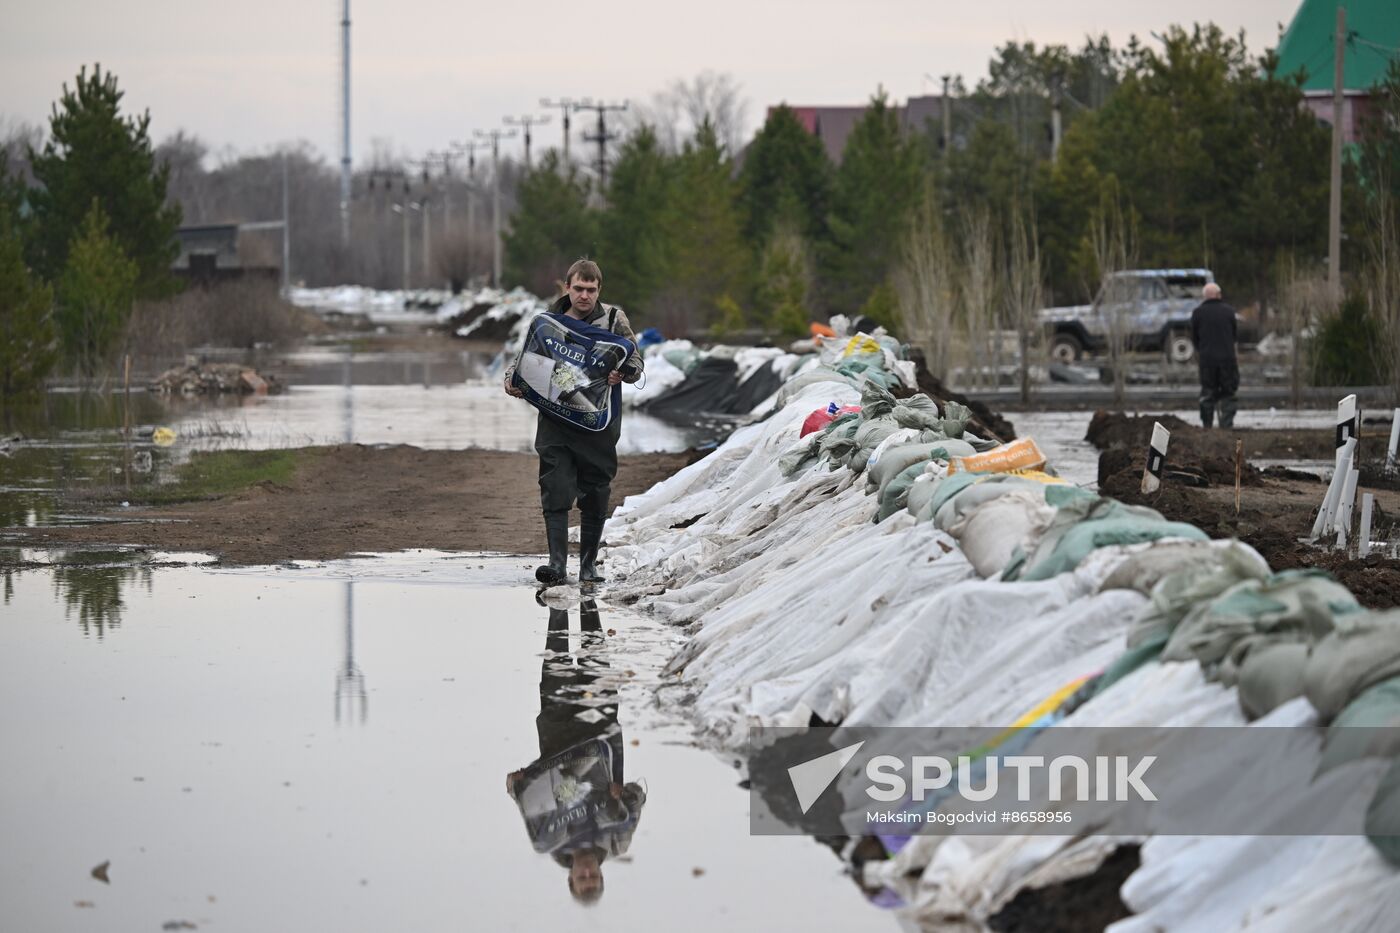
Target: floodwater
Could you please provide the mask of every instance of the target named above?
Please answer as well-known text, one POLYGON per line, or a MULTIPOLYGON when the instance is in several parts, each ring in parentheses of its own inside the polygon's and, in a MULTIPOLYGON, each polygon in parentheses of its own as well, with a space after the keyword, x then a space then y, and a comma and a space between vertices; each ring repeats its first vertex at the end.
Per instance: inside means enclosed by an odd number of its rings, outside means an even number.
POLYGON ((0 620, 0 732, 6 752, 0 802, 0 917, 10 930, 538 930, 893 929, 899 921, 866 903, 829 850, 801 837, 749 837, 746 793, 731 762, 695 747, 680 716, 656 703, 658 671, 681 635, 647 618, 593 602, 539 606, 520 558, 414 552, 331 563, 235 571, 170 565, 192 555, 103 555, 87 566, 7 571, 0 620), (556 799, 576 802, 577 832, 530 831, 508 783, 536 814, 544 776, 561 761, 577 767, 554 785, 556 799), (569 891, 570 860, 586 894, 602 879, 602 896, 584 906, 569 891))
MULTIPOLYGON (((308 348, 293 353, 251 356, 247 361, 291 384, 285 394, 264 396, 170 396, 147 393, 52 391, 36 407, 12 413, 0 433, 0 526, 57 524, 82 518, 60 508, 64 492, 143 486, 171 481, 177 468, 198 451, 278 449, 342 443, 406 444, 428 449, 480 448, 532 452, 536 418, 533 408, 501 392, 492 356, 464 350, 353 353, 348 347, 308 348), (158 444, 154 432, 162 427, 174 433, 169 445, 158 444), (134 431, 129 443, 123 432, 126 424, 134 431)), ((624 454, 682 451, 719 442, 734 425, 720 421, 677 424, 632 411, 625 413, 619 451, 624 454)), ((244 359, 244 354, 221 353, 211 358, 244 359)))

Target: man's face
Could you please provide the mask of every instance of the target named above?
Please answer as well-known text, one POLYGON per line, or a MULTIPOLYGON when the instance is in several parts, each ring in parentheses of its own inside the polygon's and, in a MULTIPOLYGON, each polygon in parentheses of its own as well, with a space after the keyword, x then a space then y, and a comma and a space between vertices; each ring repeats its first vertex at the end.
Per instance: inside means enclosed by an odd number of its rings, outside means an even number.
POLYGON ((600 292, 600 283, 596 281, 586 281, 576 276, 572 280, 569 286, 569 295, 573 309, 581 314, 591 313, 595 306, 600 292))

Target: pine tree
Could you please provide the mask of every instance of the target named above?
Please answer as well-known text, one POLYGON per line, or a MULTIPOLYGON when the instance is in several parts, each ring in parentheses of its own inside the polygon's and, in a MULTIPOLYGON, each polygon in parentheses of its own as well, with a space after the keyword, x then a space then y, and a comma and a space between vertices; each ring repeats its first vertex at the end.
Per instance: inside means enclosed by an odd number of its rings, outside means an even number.
POLYGON ((674 248, 666 218, 674 197, 675 164, 661 149, 655 133, 650 126, 643 126, 624 142, 610 174, 607 207, 600 219, 599 257, 608 282, 608 302, 622 305, 634 321, 645 320, 648 309, 672 275, 674 248))
POLYGON ((520 183, 517 193, 517 210, 511 218, 511 230, 504 236, 505 259, 504 277, 507 283, 522 286, 536 294, 544 296, 556 294, 570 265, 579 257, 596 255, 598 240, 598 216, 588 203, 589 184, 575 164, 564 165, 557 151, 550 150, 535 168, 528 172, 520 183))
POLYGON ((122 94, 112 73, 104 73, 97 65, 90 76, 83 67, 71 92, 65 83, 61 100, 54 105, 50 119, 50 138, 41 153, 29 152, 34 174, 40 186, 29 193, 34 216, 34 231, 29 243, 33 267, 46 279, 55 281, 67 264, 69 246, 96 198, 111 224, 111 235, 138 267, 137 297, 159 297, 174 293, 179 286, 168 271, 179 251, 175 235, 181 219, 180 205, 166 203, 169 167, 157 164, 148 132, 149 111, 136 118, 121 115, 122 94))
POLYGON ((766 328, 775 336, 795 338, 808 334, 812 270, 807 244, 794 223, 784 222, 772 234, 762 256, 756 293, 759 307, 765 316, 766 328))
MULTIPOLYGON (((32 277, 24 262, 22 243, 10 217, 0 211, 0 397, 6 398, 37 390, 54 365, 57 353, 52 311, 52 290, 32 277)), ((0 166, 0 182, 3 182, 3 166, 0 166)))
POLYGON ((67 251, 67 263, 59 280, 57 291, 57 323, 65 357, 86 377, 97 375, 120 341, 130 314, 139 279, 139 266, 125 254, 120 244, 109 232, 109 221, 99 202, 95 199, 67 251))
POLYGON ((795 223, 799 232, 810 240, 823 240, 826 235, 826 216, 830 202, 832 182, 832 167, 822 143, 806 130, 789 107, 781 105, 772 110, 763 126, 746 151, 739 179, 739 198, 746 239, 756 247, 764 244, 777 226, 784 222, 795 223))
POLYGON ((836 312, 855 313, 887 279, 897 254, 907 212, 918 188, 921 168, 917 147, 902 137, 897 117, 883 91, 875 96, 848 138, 835 180, 830 226, 832 235, 827 265, 836 312))
POLYGON ((660 302, 668 313, 667 327, 677 333, 713 324, 723 312, 719 299, 727 296, 732 301, 747 293, 750 255, 743 241, 739 217, 735 204, 732 165, 718 141, 713 126, 706 119, 678 158, 675 194, 666 214, 667 240, 675 245, 674 273, 660 302))

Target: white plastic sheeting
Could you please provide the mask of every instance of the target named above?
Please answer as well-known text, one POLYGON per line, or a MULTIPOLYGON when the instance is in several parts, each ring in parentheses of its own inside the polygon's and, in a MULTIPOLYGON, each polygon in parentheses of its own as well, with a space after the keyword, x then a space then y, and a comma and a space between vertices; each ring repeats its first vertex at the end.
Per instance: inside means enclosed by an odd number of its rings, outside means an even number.
MULTIPOLYGON (((1152 611, 1141 589, 1104 589, 1116 568, 1143 565, 1145 552, 1161 548, 1164 564, 1201 559, 1200 548, 1257 556, 1236 542, 1170 542, 1099 548, 1071 571, 1041 581, 1005 583, 996 578, 1001 553, 1013 543, 1032 544, 1046 521, 1044 499, 1019 483, 957 503, 937 522, 918 522, 906 511, 872 524, 877 503, 859 476, 820 462, 784 479, 776 461, 797 443, 801 422, 815 409, 858 402, 858 391, 840 382, 790 380, 771 419, 741 429, 714 453, 622 505, 606 528, 612 600, 638 601, 669 621, 689 625, 692 638, 669 666, 691 689, 695 715, 712 741, 730 749, 742 746, 749 724, 806 726, 812 715, 846 725, 1006 725, 1066 685, 1102 670, 1123 654, 1134 620, 1152 611), (975 566, 966 555, 988 550, 975 566)), ((1122 896, 1139 915, 1115 925, 1115 933, 1173 929, 1368 930, 1400 907, 1400 879, 1363 838, 1283 837, 1150 838, 1122 896)), ((1116 837, 999 836, 915 837, 889 860, 864 864, 865 881, 900 892, 919 920, 977 928, 1021 890, 1092 873, 1122 840, 1116 837)), ((1066 716, 1061 726, 1245 726, 1236 690, 1207 680, 1194 662, 1147 663, 1066 716)), ((1275 709, 1260 725, 1309 724, 1312 709, 1302 699, 1275 709)), ((1273 804, 1281 819, 1290 807, 1317 806, 1325 788, 1302 787, 1273 804)))

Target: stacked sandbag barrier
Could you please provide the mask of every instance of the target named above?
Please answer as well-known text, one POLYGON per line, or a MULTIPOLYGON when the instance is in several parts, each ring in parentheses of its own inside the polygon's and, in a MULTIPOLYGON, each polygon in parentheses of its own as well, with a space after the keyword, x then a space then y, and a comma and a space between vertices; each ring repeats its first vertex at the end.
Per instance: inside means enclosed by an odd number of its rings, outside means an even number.
MULTIPOLYGON (((805 726, 814 719, 843 725, 1086 726, 1316 726, 1316 742, 1298 752, 1333 767, 1376 750, 1345 750, 1345 724, 1400 724, 1400 614, 1365 612, 1336 581, 1319 572, 1274 573, 1252 548, 1064 483, 1030 441, 1004 445, 973 432, 961 406, 914 393, 896 354, 879 343, 857 378, 839 369, 839 352, 787 380, 768 420, 739 429, 711 455, 620 506, 605 530, 612 600, 633 602, 689 629, 691 638, 669 667, 690 689, 691 710, 712 742, 730 749, 743 747, 750 724, 805 726)), ((1142 864, 1121 890, 1134 915, 1112 929, 1378 929, 1400 903, 1394 812, 1400 804, 1400 770, 1380 760, 1366 839, 1358 837, 1151 837, 1142 848, 1142 864)), ((1109 836, 1004 836, 910 837, 888 847, 889 858, 863 863, 863 884, 892 891, 922 920, 981 925, 1021 890, 1091 873, 1124 840, 1109 836)), ((1280 818, 1308 801, 1306 787, 1263 805, 1280 818)))

